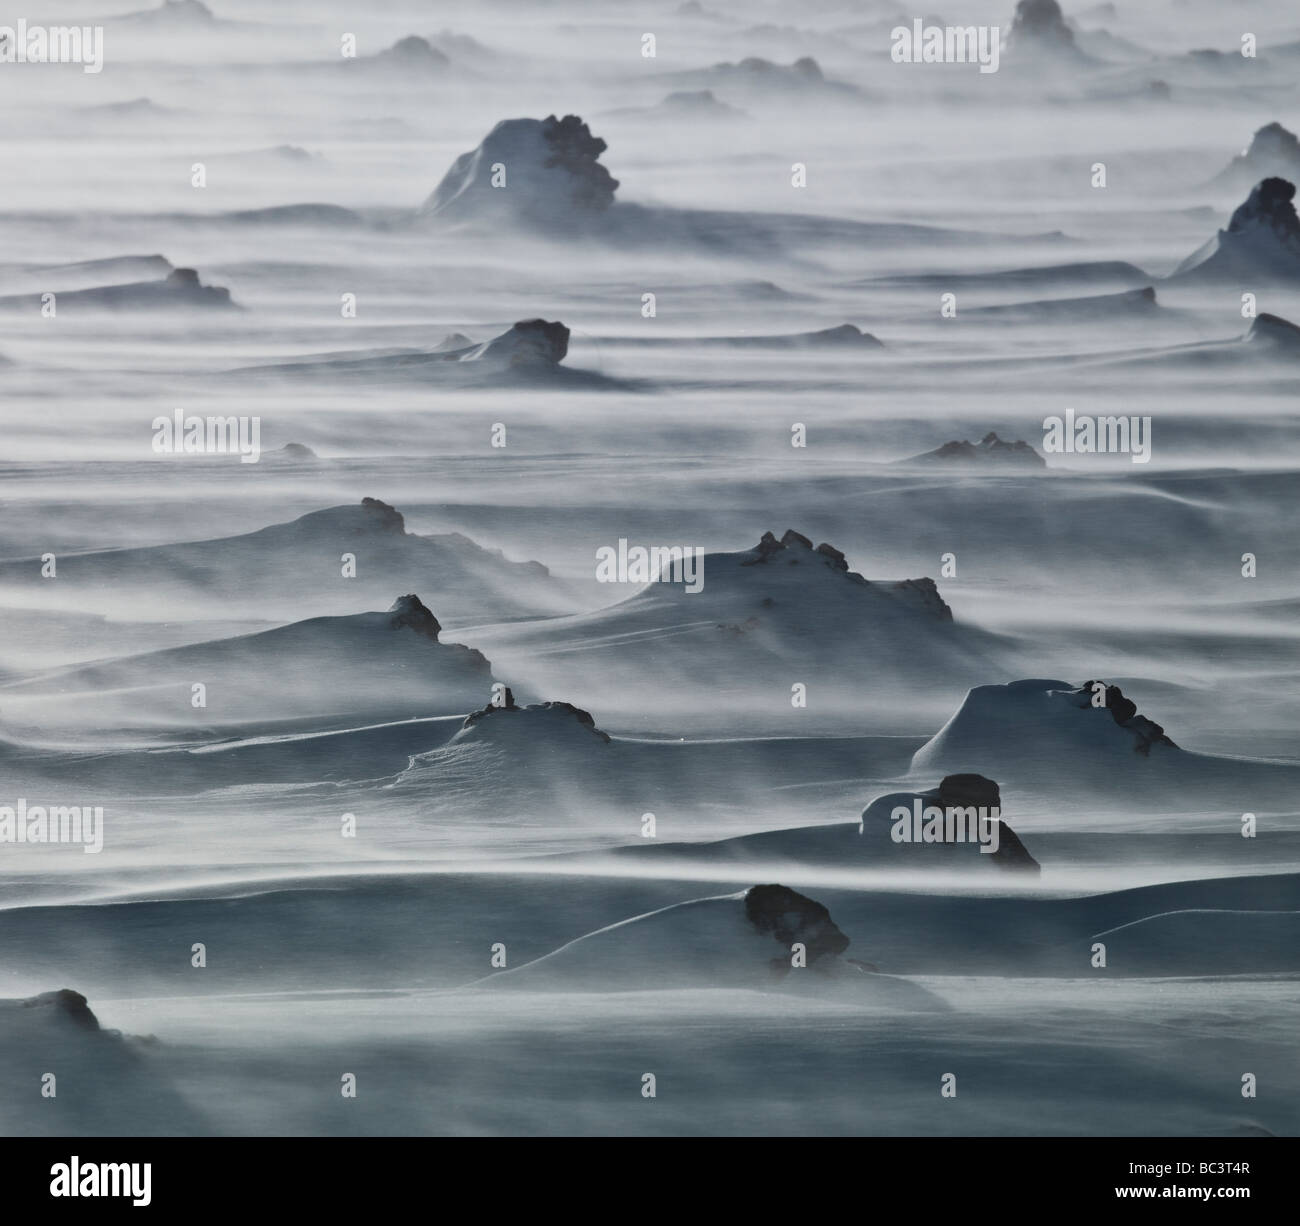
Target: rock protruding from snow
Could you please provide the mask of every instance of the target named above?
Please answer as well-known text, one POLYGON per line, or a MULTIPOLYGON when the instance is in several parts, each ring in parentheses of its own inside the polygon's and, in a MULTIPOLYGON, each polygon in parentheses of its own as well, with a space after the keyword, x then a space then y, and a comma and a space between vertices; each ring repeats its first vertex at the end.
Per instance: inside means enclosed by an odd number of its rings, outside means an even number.
POLYGON ((55 1024, 70 1024, 82 1030, 99 1031, 100 1027, 98 1020, 88 1005, 87 998, 79 993, 67 988, 40 994, 20 1001, 22 1008, 48 1011, 48 1015, 55 1024))
MULTIPOLYGON (((874 848, 881 865, 947 871, 989 865, 1000 870, 1036 874, 1042 870, 1013 829, 1001 817, 1001 796, 998 782, 979 773, 959 773, 945 776, 936 787, 921 791, 892 793, 875 799, 862 811, 859 836, 874 848), (933 828, 941 837, 930 840, 897 839, 892 835, 897 823, 895 811, 921 812, 923 833, 926 809, 967 815, 967 820, 933 828), (981 842, 993 847, 991 826, 996 821, 997 834, 995 851, 981 851, 981 842)), ((911 835, 913 821, 900 828, 911 835)))
POLYGON ((964 440, 952 440, 933 450, 908 459, 904 462, 934 461, 941 462, 1009 464, 1017 466, 1046 467, 1046 460, 1032 445, 1023 440, 1009 441, 1003 440, 991 430, 977 444, 964 440))
POLYGON ((1081 62, 1090 59, 1077 46, 1074 34, 1066 20, 1057 0, 1019 0, 1008 37, 1007 48, 1018 58, 1023 60, 1035 55, 1048 55, 1056 59, 1071 59, 1081 62))
POLYGON ((1233 184, 1256 183, 1268 176, 1294 180, 1300 177, 1300 142, 1295 134, 1276 121, 1261 127, 1255 132, 1248 147, 1233 159, 1215 179, 1216 184, 1233 184))
POLYGON ((552 229, 577 229, 610 206, 619 184, 598 160, 607 147, 577 115, 566 115, 562 120, 552 114, 543 120, 525 118, 500 121, 476 149, 460 156, 425 203, 421 212, 448 222, 469 223, 510 221, 552 229))
POLYGON ((408 627, 437 643, 441 626, 434 614, 423 603, 416 594, 408 594, 398 598, 388 611, 392 616, 390 623, 393 629, 408 627))
POLYGON ((558 365, 567 354, 570 331, 564 323, 537 318, 517 322, 506 332, 485 343, 471 346, 463 350, 446 350, 449 355, 462 362, 481 362, 514 367, 544 367, 558 365))
POLYGON ((781 948, 781 953, 772 959, 773 969, 785 974, 792 967, 791 948, 796 942, 804 946, 807 965, 811 967, 822 957, 837 957, 850 945, 850 939, 833 923, 828 908, 788 887, 776 883, 751 887, 744 896, 746 918, 758 932, 770 935, 781 948))
POLYGON ((1053 785, 1066 777, 1084 776, 1105 783, 1148 776, 1153 759, 1182 752, 1155 722, 1139 714, 1134 703, 1117 688, 1095 680, 1080 686, 1062 680, 1030 679, 1007 684, 975 686, 943 728, 912 757, 914 772, 990 770, 1019 782, 1053 785))
POLYGON ((374 62, 402 71, 419 70, 441 70, 449 67, 451 62, 447 56, 422 37, 412 35, 401 38, 389 48, 374 57, 374 62))
MULTIPOLYGON (((875 586, 861 575, 850 570, 844 553, 825 542, 814 547, 812 540, 792 529, 788 529, 779 540, 768 530, 747 556, 742 555, 740 565, 746 567, 759 565, 794 566, 805 564, 819 565, 833 571, 842 572, 849 581, 864 586, 875 586)), ((927 577, 894 582, 889 589, 913 602, 932 615, 949 622, 953 619, 951 609, 942 598, 934 581, 927 577)))
POLYGON ((364 496, 361 503, 365 527, 405 535, 405 524, 403 515, 390 505, 376 498, 364 496))
POLYGON ((1284 178, 1270 177, 1257 182, 1246 200, 1233 213, 1227 227, 1175 269, 1174 277, 1200 280, 1239 281, 1248 278, 1257 281, 1293 283, 1300 279, 1300 222, 1294 205, 1295 185, 1284 178))
POLYGON ((550 701, 521 707, 516 704, 511 690, 505 687, 500 704, 493 702, 467 716, 453 741, 463 740, 467 732, 476 729, 494 733, 504 731, 511 733, 530 732, 542 736, 547 729, 566 731, 575 728, 584 729, 603 743, 610 743, 610 736, 596 727, 594 719, 590 713, 568 702, 550 701))
POLYGON ((304 461, 315 460, 319 458, 312 448, 299 442, 290 442, 274 450, 263 452, 263 458, 277 458, 292 461, 304 461))
POLYGON ((1148 756, 1153 745, 1160 744, 1176 747, 1174 742, 1164 734, 1164 728, 1153 721, 1139 714, 1135 703, 1123 695, 1120 687, 1097 681, 1087 681, 1074 695, 1078 705, 1098 706, 1098 700, 1104 698, 1104 706, 1111 714, 1115 723, 1134 735, 1134 750, 1143 756, 1148 756))

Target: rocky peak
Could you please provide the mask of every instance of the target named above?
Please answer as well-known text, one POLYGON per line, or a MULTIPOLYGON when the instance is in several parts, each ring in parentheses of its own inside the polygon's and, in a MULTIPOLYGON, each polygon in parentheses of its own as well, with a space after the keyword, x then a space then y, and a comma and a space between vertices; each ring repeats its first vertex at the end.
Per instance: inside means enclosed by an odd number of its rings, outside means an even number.
POLYGON ((1157 744, 1175 747, 1175 743, 1165 735, 1163 727, 1146 717, 1139 714, 1135 703, 1123 695, 1120 687, 1096 681, 1087 681, 1075 693, 1076 700, 1081 700, 1080 705, 1092 705, 1096 686, 1104 685, 1105 706, 1110 712, 1115 723, 1133 735, 1135 752, 1143 756, 1149 756, 1152 745, 1157 744))
POLYGON ((398 597, 388 611, 391 615, 390 626, 394 629, 409 627, 419 634, 436 642, 441 629, 440 623, 415 593, 398 597))
POLYGON ((398 534, 405 534, 404 516, 386 502, 370 497, 363 497, 361 505, 366 514, 367 526, 375 527, 398 534))
POLYGON ((1285 245, 1300 253, 1300 224, 1293 201, 1296 189, 1293 183, 1278 177, 1270 177, 1262 180, 1252 189, 1246 201, 1234 211, 1227 228, 1228 234, 1241 234, 1259 228, 1267 228, 1285 245))

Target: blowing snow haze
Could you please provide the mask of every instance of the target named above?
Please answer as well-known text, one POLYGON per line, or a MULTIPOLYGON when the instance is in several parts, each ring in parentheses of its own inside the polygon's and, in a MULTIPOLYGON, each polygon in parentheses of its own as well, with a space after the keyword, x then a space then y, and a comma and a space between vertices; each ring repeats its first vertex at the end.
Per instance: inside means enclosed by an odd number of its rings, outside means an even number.
POLYGON ((6 164, 0 292, 4 459, 0 467, 0 1128, 47 1137, 414 1135, 1258 1136, 1300 1133, 1294 977, 1300 970, 1300 544, 1298 20, 1281 0, 1238 7, 1176 0, 955 0, 936 15, 884 3, 381 4, 83 0, 65 21, 103 32, 103 72, 63 54, 0 62, 6 164))

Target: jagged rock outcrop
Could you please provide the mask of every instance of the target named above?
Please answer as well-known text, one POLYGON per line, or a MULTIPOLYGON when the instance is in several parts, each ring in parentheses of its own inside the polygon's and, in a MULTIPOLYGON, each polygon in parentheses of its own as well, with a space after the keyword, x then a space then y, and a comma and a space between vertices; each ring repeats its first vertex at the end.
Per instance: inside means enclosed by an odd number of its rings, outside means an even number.
POLYGON ((514 367, 547 367, 561 363, 567 354, 570 331, 564 323, 536 318, 517 322, 506 332, 481 345, 473 345, 463 350, 447 350, 448 355, 461 362, 482 362, 514 367))
POLYGON ((1165 734, 1162 726, 1139 714, 1135 703, 1123 695, 1119 687, 1096 681, 1086 681, 1075 694, 1080 701, 1077 705, 1097 706, 1095 698, 1103 693, 1099 687, 1104 686, 1104 707, 1109 710, 1116 724, 1132 734, 1134 739, 1134 751, 1144 756, 1149 756, 1152 746, 1158 744, 1176 747, 1174 742, 1165 734))
POLYGON ((1035 467, 1046 467, 1045 458, 1030 444, 1024 440, 1006 441, 991 430, 977 444, 964 440, 952 440, 933 450, 910 458, 906 462, 930 461, 949 462, 968 462, 972 461, 1021 464, 1035 467))
POLYGON ((1018 59, 1027 60, 1036 54, 1050 56, 1055 60, 1067 59, 1080 63, 1090 62, 1091 58, 1078 47, 1073 31, 1067 22, 1057 0, 1019 0, 1007 39, 1008 50, 1018 59))
POLYGON ((458 736, 471 729, 483 726, 487 720, 497 724, 501 720, 523 720, 519 727, 528 726, 537 728, 575 725, 586 730, 602 742, 610 743, 611 737, 597 727, 590 713, 568 702, 550 701, 521 707, 515 703, 512 691, 506 686, 499 704, 494 702, 468 715, 463 722, 458 736))
POLYGON ((390 505, 381 500, 366 496, 361 500, 366 526, 392 532, 396 534, 405 534, 405 524, 403 515, 390 505))
POLYGON ((1300 223, 1294 204, 1296 188, 1292 182, 1279 177, 1269 177, 1257 183, 1246 200, 1233 213, 1227 227, 1175 269, 1174 279, 1236 281, 1247 278, 1260 282, 1293 284, 1300 279, 1300 223))
POLYGON ((783 949, 771 962, 773 970, 782 973, 791 969, 791 946, 797 942, 805 945, 807 966, 812 967, 822 958, 833 958, 849 947, 850 939, 834 924, 827 907, 788 887, 777 884, 755 885, 745 893, 744 900, 746 918, 758 932, 770 935, 783 949))
POLYGON ((388 611, 392 615, 390 624, 393 629, 407 627, 437 643, 441 626, 434 614, 423 603, 416 594, 408 594, 398 598, 388 611))
POLYGON ((458 157, 420 211, 426 216, 455 223, 512 222, 552 229, 578 229, 611 205, 619 184, 598 160, 607 147, 576 114, 558 118, 553 114, 542 120, 525 118, 500 121, 477 148, 458 157))
MULTIPOLYGON (((845 553, 825 542, 814 547, 811 539, 792 529, 788 529, 779 540, 769 531, 765 532, 749 556, 741 561, 741 566, 820 564, 834 571, 842 572, 850 582, 870 587, 874 585, 860 574, 850 570, 845 553)), ((937 586, 932 579, 924 577, 899 581, 889 585, 888 589, 912 599, 924 610, 943 620, 952 621, 952 610, 940 596, 937 586)))
MULTIPOLYGON (((880 848, 882 863, 905 861, 906 867, 930 867, 942 871, 962 865, 976 865, 984 861, 1003 871, 1037 874, 1042 869, 1013 829, 1002 818, 1000 788, 996 781, 979 774, 967 772, 947 775, 934 787, 923 791, 893 793, 876 798, 863 810, 859 834, 880 848), (915 813, 918 803, 922 812, 931 807, 944 813, 974 811, 985 826, 955 824, 936 840, 894 839, 895 810, 903 808, 915 813), (979 849, 980 838, 991 844, 991 822, 997 823, 996 849, 986 853, 979 849)), ((914 831, 904 826, 910 836, 914 831)))
MULTIPOLYGON (((164 278, 123 284, 101 285, 57 292, 58 309, 75 308, 101 310, 166 310, 191 307, 239 310, 227 288, 203 284, 194 268, 173 268, 164 278)), ((0 297, 0 309, 29 309, 40 308, 41 295, 23 294, 0 297)))

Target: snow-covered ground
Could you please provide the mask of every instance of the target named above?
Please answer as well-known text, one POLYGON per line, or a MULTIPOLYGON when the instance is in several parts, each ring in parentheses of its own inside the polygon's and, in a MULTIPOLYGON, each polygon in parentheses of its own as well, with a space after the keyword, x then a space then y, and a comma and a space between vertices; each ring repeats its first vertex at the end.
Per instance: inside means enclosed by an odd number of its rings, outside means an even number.
POLYGON ((1294 211, 1300 15, 1279 0, 1249 6, 1257 56, 1212 0, 1020 5, 954 0, 926 22, 1000 23, 999 68, 892 60, 892 30, 914 19, 883 0, 489 3, 187 1, 132 14, 109 0, 69 0, 56 17, 104 26, 104 67, 0 62, 8 242, 0 273, 0 1133, 1295 1135, 1299 1116, 1300 796, 1300 434, 1300 224, 1294 211), (999 854, 894 836, 897 805, 993 806, 999 854))

